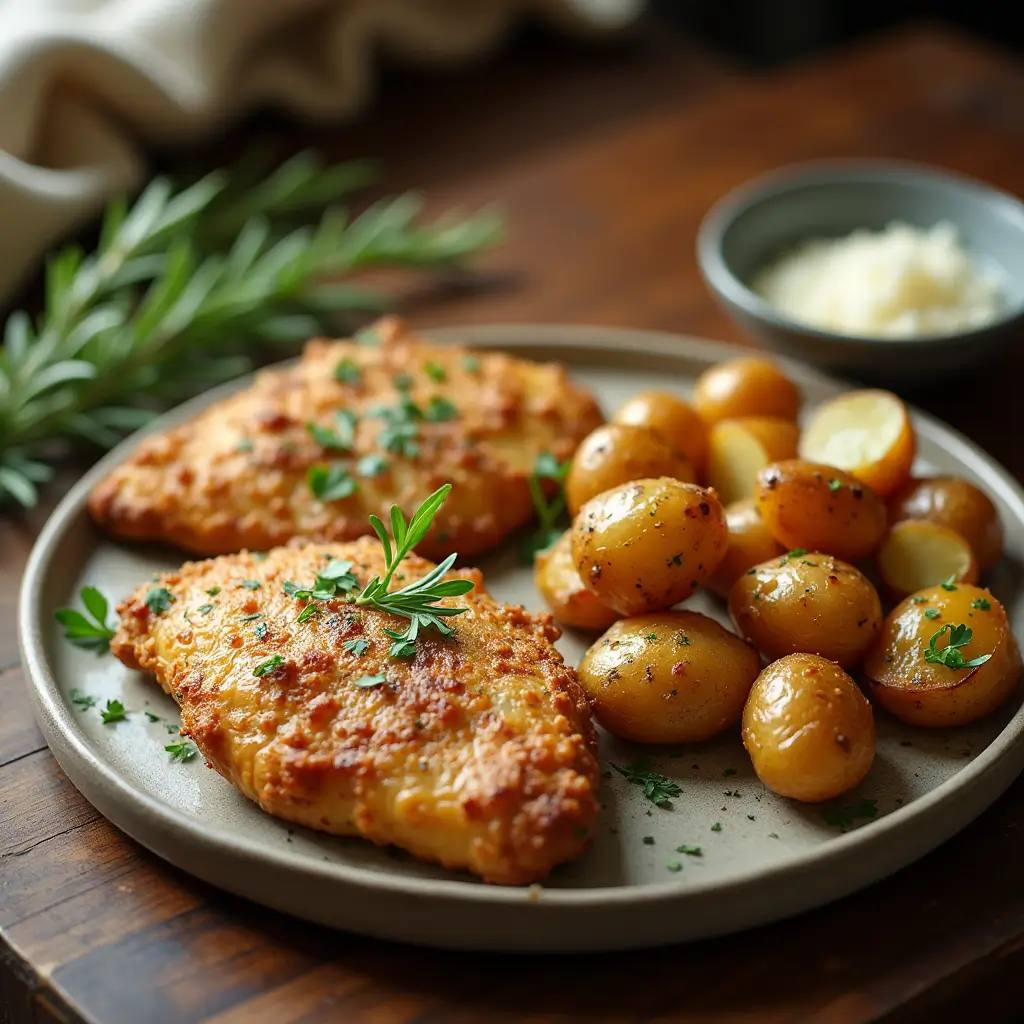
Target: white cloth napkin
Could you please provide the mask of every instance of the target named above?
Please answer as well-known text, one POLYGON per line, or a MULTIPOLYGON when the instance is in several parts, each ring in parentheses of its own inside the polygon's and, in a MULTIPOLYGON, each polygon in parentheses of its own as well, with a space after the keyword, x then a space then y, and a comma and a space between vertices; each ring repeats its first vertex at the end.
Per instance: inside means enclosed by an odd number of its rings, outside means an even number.
POLYGON ((376 54, 381 51, 412 61, 449 61, 490 48, 523 13, 537 13, 576 29, 610 32, 634 18, 644 0, 0 0, 0 303, 60 236, 92 217, 112 194, 138 185, 144 173, 138 140, 183 141, 207 135, 227 120, 258 105, 271 104, 309 118, 342 118, 359 110, 371 98, 376 54))

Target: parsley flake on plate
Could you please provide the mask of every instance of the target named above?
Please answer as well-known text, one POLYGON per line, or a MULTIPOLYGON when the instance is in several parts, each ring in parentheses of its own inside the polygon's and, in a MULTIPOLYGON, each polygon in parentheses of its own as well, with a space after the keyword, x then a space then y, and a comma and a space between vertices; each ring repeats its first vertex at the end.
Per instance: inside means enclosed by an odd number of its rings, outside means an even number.
POLYGON ((641 787, 645 798, 657 806, 665 808, 671 807, 671 799, 680 796, 682 791, 679 785, 662 774, 650 771, 646 762, 641 760, 625 765, 610 763, 610 767, 628 781, 641 787))
POLYGON ((195 757, 198 753, 198 749, 191 740, 186 738, 178 742, 166 745, 164 749, 172 755, 172 763, 183 763, 195 757))
POLYGON ((106 705, 101 711, 101 717, 104 725, 113 724, 127 719, 127 711, 124 706, 119 700, 114 699, 107 701, 106 705))

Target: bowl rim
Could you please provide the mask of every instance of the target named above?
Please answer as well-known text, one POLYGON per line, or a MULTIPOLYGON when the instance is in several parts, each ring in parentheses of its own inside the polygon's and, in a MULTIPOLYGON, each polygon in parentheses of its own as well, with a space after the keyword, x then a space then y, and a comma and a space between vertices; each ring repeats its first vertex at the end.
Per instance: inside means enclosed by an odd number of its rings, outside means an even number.
POLYGON ((780 312, 748 286, 732 269, 721 251, 724 234, 743 213, 778 196, 829 183, 924 183, 946 186, 993 204, 1018 226, 1024 244, 1024 200, 981 180, 953 171, 918 162, 869 158, 831 158, 790 163, 748 180, 720 197, 708 210, 699 226, 696 238, 697 263, 707 288, 751 317, 779 329, 835 344, 883 346, 911 349, 924 346, 954 348, 984 337, 1024 316, 1024 295, 1005 307, 994 320, 969 330, 895 338, 833 332, 794 319, 780 312))

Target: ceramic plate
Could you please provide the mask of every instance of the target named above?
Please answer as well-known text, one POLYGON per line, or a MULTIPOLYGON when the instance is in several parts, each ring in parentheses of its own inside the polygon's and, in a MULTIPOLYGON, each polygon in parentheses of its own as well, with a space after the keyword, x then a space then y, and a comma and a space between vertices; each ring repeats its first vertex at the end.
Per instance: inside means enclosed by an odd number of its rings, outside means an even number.
MULTIPOLYGON (((948 732, 915 730, 879 713, 877 758, 864 783, 838 805, 803 806, 774 797, 758 783, 734 729, 710 744, 649 750, 601 736, 602 767, 646 756, 654 768, 680 783, 682 795, 667 809, 652 806, 637 787, 606 769, 602 797, 604 808, 591 851, 555 871, 542 887, 500 888, 414 860, 398 852, 291 827, 262 813, 198 759, 174 765, 164 748, 178 721, 176 706, 149 679, 64 642, 51 616, 55 607, 76 602, 80 586, 90 583, 118 599, 154 572, 174 567, 183 559, 172 550, 114 544, 92 528, 85 507, 88 490, 138 443, 132 438, 108 456, 67 495, 40 536, 26 573, 21 600, 21 639, 38 720, 60 765, 85 796, 118 827, 171 863, 217 886, 298 916, 357 932, 439 946, 520 951, 579 951, 636 947, 716 935, 790 915, 849 893, 902 867, 938 845, 981 813, 1024 767, 1023 712, 1018 699, 981 724, 948 732), (129 720, 104 727, 97 708, 80 709, 70 700, 71 690, 125 703, 129 720), (843 809, 857 804, 878 814, 849 820, 843 809), (682 846, 700 847, 701 856, 676 852, 682 846)), ((688 393, 696 376, 709 365, 738 353, 728 346, 660 334, 602 328, 510 326, 434 332, 437 337, 567 363, 576 379, 592 388, 608 412, 633 393, 653 386, 688 393)), ((921 470, 940 470, 972 478, 994 498, 1005 524, 1009 557, 990 583, 1024 636, 1024 611, 1017 570, 1024 555, 1024 495, 1010 476, 970 442, 924 414, 915 414, 921 470)), ((512 543, 480 563, 495 597, 541 608, 529 570, 518 564, 512 543)), ((789 365, 811 406, 844 387, 810 370, 789 365)), ((240 386, 243 381, 207 394, 164 417, 153 429, 169 428, 240 386)), ((577 663, 587 639, 568 633, 559 644, 569 662, 577 663)), ((722 606, 702 593, 690 605, 725 621, 722 606)))

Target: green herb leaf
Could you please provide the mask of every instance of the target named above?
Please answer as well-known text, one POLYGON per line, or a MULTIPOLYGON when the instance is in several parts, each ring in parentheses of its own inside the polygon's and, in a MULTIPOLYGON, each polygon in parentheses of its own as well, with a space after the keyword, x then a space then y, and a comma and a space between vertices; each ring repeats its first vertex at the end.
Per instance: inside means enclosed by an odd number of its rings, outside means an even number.
POLYGON ((911 598, 913 604, 920 604, 925 602, 926 598, 923 596, 915 596, 911 598))
POLYGON ((351 639, 343 643, 343 648, 346 652, 351 653, 358 657, 364 656, 369 647, 369 643, 363 639, 351 639))
POLYGON ((989 611, 991 608, 991 604, 989 600, 985 598, 975 598, 971 603, 972 608, 984 611, 989 611))
POLYGON ((214 597, 220 594, 221 590, 220 586, 213 586, 208 589, 204 592, 208 595, 214 597))
POLYGON ((266 623, 260 622, 255 628, 254 632, 257 639, 261 640, 265 639, 268 634, 268 627, 266 623))
POLYGON ((954 670, 977 667, 989 661, 992 654, 985 654, 970 660, 965 660, 960 648, 967 646, 973 638, 973 630, 964 623, 958 625, 946 624, 931 636, 928 647, 924 653, 926 662, 942 664, 954 670), (941 649, 937 648, 937 641, 949 630, 949 639, 947 645, 941 649))
POLYGON ((411 375, 407 373, 398 373, 393 377, 392 382, 396 390, 406 392, 410 390, 413 383, 413 379, 411 375))
POLYGON ((146 710, 145 716, 149 722, 154 723, 160 722, 161 720, 160 716, 146 710))
POLYGON ((94 587, 84 587, 80 592, 80 598, 91 618, 72 608, 59 608, 54 611, 54 617, 64 628, 64 638, 76 646, 102 654, 107 652, 116 630, 106 623, 109 604, 104 595, 94 587))
POLYGON ((458 417, 458 409, 451 401, 440 396, 432 396, 425 411, 425 419, 430 422, 437 423, 453 420, 458 417))
POLYGON ((164 749, 172 755, 172 763, 183 763, 193 758, 198 754, 198 749, 191 740, 186 738, 178 742, 166 745, 164 749))
POLYGON ((336 381, 349 384, 355 384, 359 382, 361 378, 361 370, 358 364, 351 357, 345 357, 339 362, 335 368, 333 376, 336 381))
POLYGON ((940 613, 937 609, 929 608, 925 609, 923 613, 926 619, 932 620, 939 617, 940 613))
POLYGON ((260 581, 248 579, 241 581, 239 585, 241 587, 248 590, 253 591, 260 589, 261 585, 260 581))
POLYGON ((466 372, 473 373, 479 372, 482 365, 480 358, 473 355, 465 355, 462 360, 462 367, 466 372))
POLYGON ((442 383, 447 380, 447 373, 445 369, 441 364, 429 360, 424 366, 424 371, 431 380, 438 383, 442 383))
POLYGON ((317 444, 326 449, 334 451, 349 451, 353 448, 355 439, 355 429, 358 423, 358 416, 349 410, 339 410, 334 415, 333 426, 327 427, 311 422, 307 422, 306 430, 317 444))
POLYGON ((690 856, 701 857, 703 856, 702 848, 698 846, 694 846, 685 844, 682 844, 676 847, 676 852, 690 856))
POLYGON ((319 465, 310 466, 307 472, 307 480, 310 490, 317 499, 323 502, 330 502, 347 498, 354 494, 358 488, 357 483, 345 466, 338 464, 334 464, 328 467, 319 465))
POLYGON ((945 590, 950 591, 954 591, 957 589, 956 585, 956 574, 954 573, 947 577, 940 585, 945 590))
POLYGON ((103 724, 107 725, 116 723, 125 720, 127 716, 127 712, 123 704, 118 700, 108 700, 105 707, 101 711, 101 716, 103 724))
POLYGON ((622 765, 610 763, 610 767, 630 782, 641 787, 645 798, 657 806, 666 808, 671 806, 671 799, 680 796, 682 791, 679 785, 662 774, 651 771, 645 761, 639 760, 630 764, 622 765))
POLYGON ((252 673, 256 677, 262 677, 272 672, 280 666, 284 664, 285 660, 283 656, 279 654, 275 654, 271 658, 257 666, 252 673))
POLYGON ((560 538, 562 531, 558 524, 564 513, 566 505, 562 485, 572 462, 568 459, 560 462, 549 452, 541 452, 535 461, 534 468, 528 481, 531 497, 539 522, 537 529, 525 539, 520 549, 520 560, 525 564, 532 564, 537 554, 550 548, 560 538), (542 484, 546 480, 558 484, 556 493, 549 499, 542 484))
POLYGON ((386 683, 386 677, 382 674, 376 674, 362 677, 355 680, 353 685, 358 688, 363 689, 373 688, 386 683))
POLYGON ((257 620, 263 617, 263 613, 259 612, 243 616, 238 620, 243 623, 257 620))
POLYGON ((382 474, 388 470, 389 464, 383 457, 375 453, 371 453, 360 458, 356 465, 356 472, 358 476, 366 478, 374 478, 382 474))
POLYGON ((98 700, 94 697, 76 689, 70 690, 70 697, 73 704, 80 710, 87 710, 95 707, 98 700))
POLYGON ((842 487, 842 483, 838 478, 834 478, 828 481, 828 485, 830 492, 835 493, 842 487))
POLYGON ((714 832, 722 832, 722 826, 721 822, 717 822, 713 825, 712 825, 710 830, 714 832))
POLYGON ((206 604, 199 606, 198 611, 203 614, 207 614, 214 610, 215 605, 211 604, 206 604))
POLYGON ((164 587, 151 587, 148 591, 145 597, 144 602, 153 614, 161 614, 168 611, 174 599, 173 595, 164 587))
POLYGON ((822 811, 822 817, 826 825, 845 830, 853 826, 857 820, 871 820, 878 815, 877 800, 871 799, 864 799, 848 805, 827 808, 822 811))

